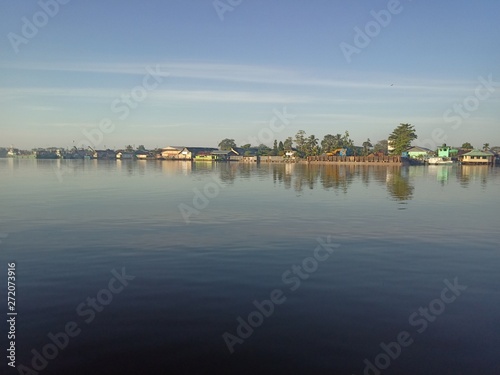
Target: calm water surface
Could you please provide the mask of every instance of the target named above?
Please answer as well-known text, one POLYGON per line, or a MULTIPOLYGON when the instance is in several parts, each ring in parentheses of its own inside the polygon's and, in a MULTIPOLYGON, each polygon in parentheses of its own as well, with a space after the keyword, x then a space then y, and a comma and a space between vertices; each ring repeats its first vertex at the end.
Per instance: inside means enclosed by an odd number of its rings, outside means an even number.
MULTIPOLYGON (((16 261, 17 283, 16 365, 45 367, 39 374, 377 374, 377 365, 383 374, 500 374, 500 307, 499 268, 500 168, 476 166, 390 167, 214 164, 208 163, 20 160, 0 159, 0 258, 4 281, 8 262, 16 261), (48 334, 62 332, 70 321, 79 331, 55 353, 48 334), (465 290, 450 291, 447 282, 467 286, 465 290), (115 275, 123 272, 130 278, 120 284, 115 275), (391 359, 380 345, 387 344, 393 350, 391 359), (391 344, 403 334, 405 346, 391 344), (258 311, 255 304, 263 303, 266 317, 258 311), (44 352, 48 359, 35 356, 44 352)), ((2 357, 2 373, 15 374, 2 357)), ((2 334, 0 346, 5 354, 7 338, 2 334)))

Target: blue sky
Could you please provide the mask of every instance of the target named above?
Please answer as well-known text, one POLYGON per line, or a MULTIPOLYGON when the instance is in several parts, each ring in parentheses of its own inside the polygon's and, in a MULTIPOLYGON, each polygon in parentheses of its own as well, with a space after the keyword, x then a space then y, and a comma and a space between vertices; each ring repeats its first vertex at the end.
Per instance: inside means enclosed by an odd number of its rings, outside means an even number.
POLYGON ((413 123, 420 138, 413 143, 430 147, 445 141, 456 146, 468 141, 477 147, 486 142, 500 146, 500 2, 494 0, 425 2, 421 1, 377 1, 219 0, 230 10, 219 16, 212 0, 89 1, 65 0, 18 1, 6 0, 0 4, 0 146, 14 145, 21 148, 56 146, 69 147, 74 143, 113 148, 143 144, 150 148, 171 145, 216 146, 222 138, 233 138, 241 145, 251 138, 266 142, 275 113, 284 111, 296 117, 273 131, 273 138, 283 140, 301 129, 317 137, 349 131, 357 145, 369 138, 374 142, 386 138, 399 123, 413 123), (25 19, 41 26, 34 32, 25 26, 25 19), (147 78, 148 68, 163 72, 155 78, 147 78), (137 95, 126 104, 121 97, 133 92, 137 95), (340 46, 348 46, 357 52, 348 54, 340 46), (98 129, 104 120, 108 126, 105 132, 98 129), (359 29, 367 36, 355 40, 359 29), (52 4, 45 11, 39 3, 52 4), (149 89, 143 87, 146 78, 149 89))

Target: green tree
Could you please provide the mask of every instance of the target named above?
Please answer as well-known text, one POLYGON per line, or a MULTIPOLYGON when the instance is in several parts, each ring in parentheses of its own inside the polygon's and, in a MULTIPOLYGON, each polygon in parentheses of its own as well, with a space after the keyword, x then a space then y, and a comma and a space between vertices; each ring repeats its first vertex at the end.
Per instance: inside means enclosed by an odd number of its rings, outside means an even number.
POLYGON ((335 136, 331 134, 326 134, 321 142, 321 147, 323 152, 326 153, 330 152, 335 149, 340 147, 341 140, 341 136, 342 135, 338 134, 335 136))
POLYGON ((352 139, 350 139, 350 136, 348 131, 346 129, 344 136, 342 136, 341 147, 346 148, 352 148, 354 147, 354 143, 352 139))
POLYGON ((276 139, 274 140, 273 149, 273 154, 274 156, 278 155, 278 143, 276 139))
POLYGON ((261 155, 270 155, 271 152, 272 154, 272 149, 266 145, 264 144, 260 144, 258 147, 258 154, 261 155))
POLYGON ((133 152, 134 150, 134 149, 132 145, 128 145, 125 150, 128 152, 133 152))
POLYGON ((376 143, 373 151, 377 153, 382 152, 383 154, 387 154, 388 150, 388 141, 386 140, 381 140, 376 143))
POLYGON ((306 139, 305 144, 304 150, 305 152, 305 156, 317 155, 319 152, 318 143, 318 139, 313 135, 311 135, 306 139))
POLYGON ((466 142, 462 144, 461 148, 466 149, 473 149, 473 146, 470 144, 472 143, 466 142))
POLYGON ((237 147, 235 142, 234 139, 230 139, 226 138, 221 141, 218 146, 220 150, 231 150, 231 148, 237 147))
POLYGON ((484 151, 488 151, 489 149, 490 144, 488 143, 484 143, 483 145, 483 149, 484 151))
POLYGON ((401 123, 389 136, 388 140, 392 147, 393 147, 392 154, 396 155, 400 155, 400 154, 411 146, 411 142, 417 138, 414 127, 410 124, 406 123, 406 124, 401 123))
POLYGON ((301 155, 302 157, 305 153, 306 143, 306 133, 304 130, 300 130, 296 133, 295 137, 295 141, 296 147, 299 152, 301 155))
POLYGON ((146 151, 146 149, 144 145, 140 145, 137 147, 137 151, 146 151))
POLYGON ((306 132, 303 130, 299 130, 296 135, 295 137, 295 141, 297 153, 299 157, 304 157, 310 154, 311 150, 309 148, 311 141, 306 135, 306 132))
POLYGON ((363 142, 362 146, 363 148, 363 155, 365 155, 365 156, 369 154, 370 148, 374 147, 373 146, 369 138, 368 137, 367 141, 363 142))
POLYGON ((292 137, 289 137, 284 141, 283 146, 284 150, 287 151, 292 150, 293 145, 293 141, 292 137))
POLYGON ((251 144, 247 144, 240 146, 240 147, 246 150, 250 149, 251 148, 251 144))
POLYGON ((281 140, 278 145, 278 150, 279 152, 284 151, 284 144, 281 140))

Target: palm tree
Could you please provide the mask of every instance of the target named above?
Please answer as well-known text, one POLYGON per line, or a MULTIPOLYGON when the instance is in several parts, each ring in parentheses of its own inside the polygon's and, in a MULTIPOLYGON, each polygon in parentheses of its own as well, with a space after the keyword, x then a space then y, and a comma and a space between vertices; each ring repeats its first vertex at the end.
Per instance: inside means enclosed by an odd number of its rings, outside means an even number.
POLYGON ((314 155, 318 153, 318 147, 317 149, 318 143, 318 137, 317 139, 314 135, 310 135, 307 139, 306 141, 307 153, 310 155, 314 155))
POLYGON ((483 149, 484 151, 488 151, 489 149, 489 143, 484 143, 483 145, 483 149))

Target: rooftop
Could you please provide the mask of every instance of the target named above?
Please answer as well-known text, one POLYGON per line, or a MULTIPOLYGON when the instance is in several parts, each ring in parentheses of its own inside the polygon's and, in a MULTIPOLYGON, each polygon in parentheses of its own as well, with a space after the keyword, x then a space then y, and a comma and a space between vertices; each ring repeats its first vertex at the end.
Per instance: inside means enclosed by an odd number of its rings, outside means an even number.
POLYGON ((486 151, 478 150, 474 150, 467 153, 463 154, 463 156, 467 155, 468 156, 493 156, 493 153, 486 151))

